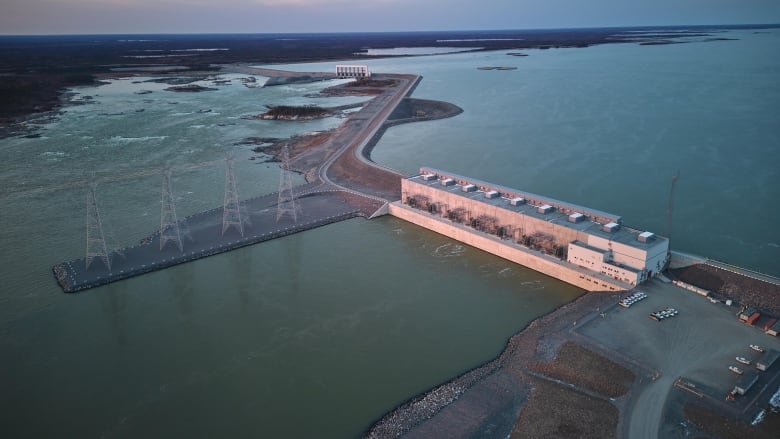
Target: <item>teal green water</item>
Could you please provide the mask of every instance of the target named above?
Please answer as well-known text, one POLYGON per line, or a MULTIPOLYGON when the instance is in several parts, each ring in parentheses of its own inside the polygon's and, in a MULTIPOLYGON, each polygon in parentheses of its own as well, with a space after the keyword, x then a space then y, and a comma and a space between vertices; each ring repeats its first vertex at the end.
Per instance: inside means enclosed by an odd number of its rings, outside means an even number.
MULTIPOLYGON (((175 166, 202 163, 197 169, 174 174, 180 216, 222 204, 224 169, 218 162, 227 150, 233 153, 242 197, 275 191, 279 169, 236 142, 248 136, 280 136, 335 127, 340 119, 301 123, 246 120, 240 116, 259 113, 265 104, 346 103, 349 99, 315 100, 304 97, 327 84, 248 89, 235 82, 214 92, 175 95, 159 86, 126 80, 77 92, 95 97, 96 103, 70 107, 53 123, 42 125, 39 139, 0 139, 2 199, 0 317, 0 422, 6 437, 78 436, 83 437, 194 436, 259 437, 349 437, 359 435, 371 422, 401 402, 497 355, 507 337, 530 321, 582 294, 578 289, 393 218, 352 220, 73 295, 62 295, 49 271, 53 264, 82 255, 84 246, 84 190, 61 187, 95 170, 103 177, 123 177, 170 162, 175 166), (40 187, 49 189, 24 196, 6 194, 40 187)), ((452 101, 466 110, 457 118, 393 127, 374 150, 375 160, 411 173, 421 165, 434 166, 621 214, 628 224, 662 233, 669 179, 679 169, 672 240, 675 248, 778 274, 777 216, 780 88, 778 84, 780 33, 731 33, 742 40, 652 47, 629 45, 537 51, 524 59, 486 53, 369 61, 375 70, 424 74, 415 97, 452 101), (515 71, 480 71, 481 65, 514 65, 515 71)), ((140 239, 159 224, 159 174, 102 183, 97 191, 103 212, 119 244, 140 239)), ((322 70, 336 63, 294 67, 322 70)))

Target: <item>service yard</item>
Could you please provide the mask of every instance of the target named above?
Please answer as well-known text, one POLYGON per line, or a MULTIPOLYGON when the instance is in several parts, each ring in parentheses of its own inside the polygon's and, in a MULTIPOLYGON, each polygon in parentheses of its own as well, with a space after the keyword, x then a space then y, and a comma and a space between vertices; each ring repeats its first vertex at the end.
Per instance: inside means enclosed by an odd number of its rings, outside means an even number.
POLYGON ((725 402, 726 394, 734 388, 740 376, 729 370, 729 366, 737 366, 747 373, 756 371, 755 362, 763 355, 748 346, 755 343, 765 349, 780 350, 780 340, 739 321, 736 316, 740 308, 712 302, 706 298, 668 283, 654 280, 639 287, 648 297, 635 303, 628 309, 617 305, 618 301, 627 295, 615 296, 616 305, 578 327, 576 332, 604 348, 619 353, 646 369, 648 377, 641 386, 623 426, 624 436, 634 438, 656 438, 663 429, 664 407, 670 392, 683 392, 683 386, 696 398, 743 417, 752 417, 760 409, 775 390, 780 379, 780 362, 776 362, 767 372, 759 372, 759 381, 743 396, 738 396, 736 402, 725 402), (672 317, 656 320, 649 318, 650 313, 674 308, 678 313, 672 317), (739 356, 750 361, 750 365, 741 364, 734 359, 739 356), (760 404, 753 404, 757 399, 761 392, 760 404))

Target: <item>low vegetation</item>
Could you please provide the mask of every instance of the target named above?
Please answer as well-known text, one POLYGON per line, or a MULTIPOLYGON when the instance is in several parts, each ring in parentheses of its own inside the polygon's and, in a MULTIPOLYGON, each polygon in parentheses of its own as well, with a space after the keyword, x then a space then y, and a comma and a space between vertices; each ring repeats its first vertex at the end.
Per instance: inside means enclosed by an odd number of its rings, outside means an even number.
POLYGON ((322 117, 328 114, 328 110, 318 106, 313 105, 293 106, 280 105, 269 107, 269 110, 264 114, 276 118, 311 118, 322 117))
POLYGON ((610 360, 572 342, 566 342, 561 347, 553 361, 548 363, 539 362, 531 365, 530 369, 546 376, 573 384, 577 386, 594 392, 606 397, 618 397, 627 393, 631 384, 635 378, 635 374, 624 367, 610 360))
POLYGON ((396 85, 397 81, 393 79, 359 79, 355 81, 346 84, 347 87, 391 87, 396 85))
POLYGON ((532 379, 534 389, 530 398, 523 408, 515 428, 511 435, 511 439, 530 438, 538 438, 581 439, 585 438, 600 439, 608 439, 615 438, 619 415, 617 408, 608 402, 544 380, 532 379))
POLYGON ((772 439, 777 437, 777 432, 780 431, 780 414, 768 412, 764 421, 755 426, 750 425, 716 413, 712 409, 696 404, 685 404, 684 411, 684 416, 701 431, 707 434, 723 439, 739 439, 748 437, 758 439, 772 439))

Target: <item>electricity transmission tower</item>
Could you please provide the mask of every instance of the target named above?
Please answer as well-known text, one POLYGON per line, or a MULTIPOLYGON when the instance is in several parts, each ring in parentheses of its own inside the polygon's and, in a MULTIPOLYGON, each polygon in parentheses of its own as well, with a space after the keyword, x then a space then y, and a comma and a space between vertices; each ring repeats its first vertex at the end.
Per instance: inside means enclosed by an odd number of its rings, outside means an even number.
POLYGON ((97 183, 93 176, 89 184, 87 196, 86 252, 86 268, 88 269, 95 258, 101 259, 109 271, 111 270, 111 265, 103 230, 103 226, 98 207, 96 197, 96 189, 97 183))
POLYGON ((223 210, 223 219, 222 236, 230 226, 235 226, 242 238, 244 234, 243 224, 233 167, 233 157, 229 156, 226 159, 226 167, 225 190, 223 210))
POLYGON ((172 173, 170 167, 165 167, 163 174, 163 179, 161 205, 160 247, 161 252, 169 241, 173 241, 182 252, 183 248, 181 234, 175 208, 175 203, 172 189, 171 176, 172 173))
POLYGON ((277 209, 277 222, 285 215, 289 215, 292 219, 294 223, 297 223, 297 208, 293 186, 292 177, 292 172, 290 169, 289 151, 287 145, 284 145, 282 151, 280 180, 279 187, 277 209))

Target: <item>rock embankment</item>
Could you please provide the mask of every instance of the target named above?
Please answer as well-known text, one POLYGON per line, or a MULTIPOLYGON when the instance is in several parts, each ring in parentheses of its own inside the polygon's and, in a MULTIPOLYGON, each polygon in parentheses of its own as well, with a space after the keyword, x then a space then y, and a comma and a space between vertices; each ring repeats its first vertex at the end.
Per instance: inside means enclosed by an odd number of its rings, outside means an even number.
POLYGON ((740 304, 759 308, 776 316, 780 316, 780 286, 705 264, 698 264, 692 266, 671 270, 672 275, 685 282, 707 290, 711 291, 716 298, 724 300, 731 299, 740 304))
MULTIPOLYGON (((600 397, 592 397, 569 389, 569 383, 554 383, 553 378, 541 380, 530 374, 532 367, 545 357, 559 358, 565 362, 581 353, 581 349, 569 347, 558 354, 559 345, 545 355, 550 345, 547 341, 552 336, 566 338, 572 323, 582 319, 599 309, 614 303, 612 294, 589 293, 553 312, 532 322, 509 339, 505 348, 498 357, 402 404, 377 421, 365 434, 364 438, 394 438, 406 434, 423 437, 429 422, 439 425, 457 425, 460 430, 447 437, 469 437, 468 432, 478 435, 485 430, 486 423, 498 422, 492 430, 494 436, 497 431, 510 432, 558 431, 556 437, 573 438, 586 430, 575 429, 570 432, 565 430, 577 421, 598 419, 610 405, 600 397), (472 416, 469 409, 447 409, 457 404, 472 407, 469 403, 472 399, 480 400, 484 395, 482 388, 495 388, 494 397, 499 398, 504 392, 512 394, 505 404, 479 416, 472 416), (529 398, 528 407, 546 407, 543 417, 517 417, 517 413, 526 408, 514 404, 529 398), (545 389, 527 395, 528 384, 545 389), (561 410, 547 410, 551 407, 561 407, 561 410), (515 417, 506 418, 513 410, 515 417), (496 389, 493 382, 502 384, 496 389)), ((620 394, 626 388, 603 387, 603 381, 586 379, 570 373, 576 364, 565 367, 557 360, 548 368, 557 375, 574 376, 572 385, 591 389, 601 395, 620 394)), ((588 361, 593 365, 582 372, 599 374, 602 367, 618 370, 622 368, 600 356, 589 352, 588 361)), ((614 437, 617 424, 617 412, 610 415, 608 420, 597 425, 604 430, 602 435, 592 435, 588 437, 614 437)), ((621 381, 631 380, 630 372, 620 371, 621 381)), ((527 437, 543 437, 531 435, 527 437)))

